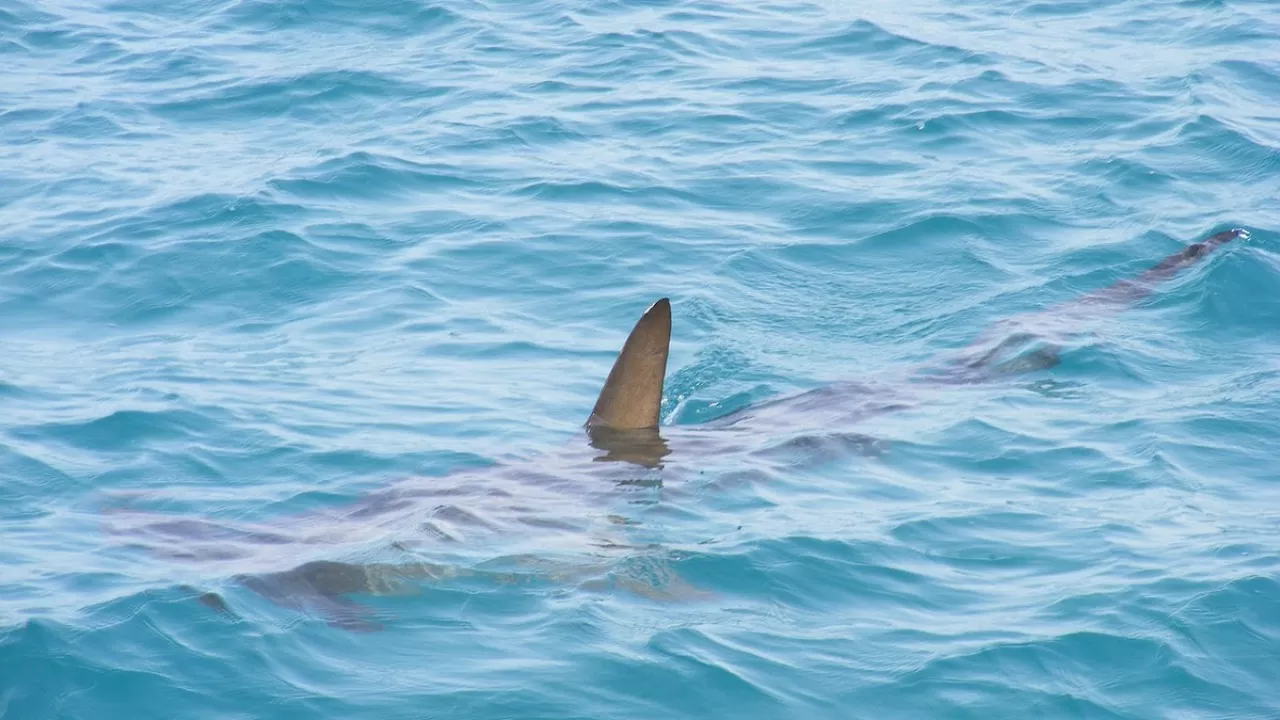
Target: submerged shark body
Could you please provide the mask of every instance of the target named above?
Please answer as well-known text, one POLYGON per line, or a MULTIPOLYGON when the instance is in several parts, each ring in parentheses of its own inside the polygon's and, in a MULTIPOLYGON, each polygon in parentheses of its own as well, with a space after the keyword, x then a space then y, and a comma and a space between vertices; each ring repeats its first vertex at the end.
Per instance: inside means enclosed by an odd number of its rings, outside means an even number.
MULTIPOLYGON (((419 549, 444 557, 457 543, 516 528, 527 535, 529 553, 562 547, 580 550, 584 536, 597 551, 628 547, 613 531, 628 521, 609 514, 621 488, 660 485, 682 471, 667 458, 697 457, 701 463, 726 455, 775 453, 787 463, 798 453, 822 453, 834 446, 859 452, 875 449, 878 441, 858 431, 867 419, 911 407, 941 387, 985 382, 1057 366, 1062 342, 1085 321, 1119 311, 1152 293, 1157 285, 1235 238, 1248 238, 1247 231, 1235 229, 1218 233, 1169 256, 1146 272, 1048 310, 1024 317, 1002 336, 983 336, 941 365, 924 368, 907 383, 888 386, 844 382, 753 405, 700 425, 659 428, 659 415, 671 333, 671 306, 665 297, 647 308, 628 337, 585 424, 585 439, 525 463, 501 464, 456 472, 445 478, 410 479, 364 496, 350 505, 279 521, 270 527, 181 519, 157 521, 154 514, 118 507, 111 514, 114 532, 125 534, 154 555, 236 569, 232 579, 282 607, 317 612, 335 626, 369 630, 378 626, 349 595, 413 593, 423 580, 480 577, 499 582, 598 577, 598 569, 582 563, 561 565, 524 556, 523 567, 486 569, 419 559, 419 549), (355 563, 324 559, 326 549, 381 545, 396 560, 355 563), (546 512, 567 506, 580 510, 575 513, 546 512)), ((218 594, 203 593, 199 600, 213 609, 229 610, 218 594)), ((666 591, 684 595, 694 591, 669 577, 666 591)))

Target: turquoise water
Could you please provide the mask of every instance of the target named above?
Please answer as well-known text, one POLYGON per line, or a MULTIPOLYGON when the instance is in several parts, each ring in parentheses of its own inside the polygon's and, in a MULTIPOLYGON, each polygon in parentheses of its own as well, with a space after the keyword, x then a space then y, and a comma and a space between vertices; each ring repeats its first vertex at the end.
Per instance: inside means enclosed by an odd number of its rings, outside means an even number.
POLYGON ((1 1, 0 11, 0 715, 7 720, 189 718, 1280 718, 1280 292, 1280 9, 1268 0, 775 2, 308 0, 1 1), (577 433, 631 324, 655 298, 671 297, 675 320, 662 430, 674 437, 748 404, 848 380, 883 384, 986 333, 1137 273, 1211 232, 1236 225, 1252 232, 1118 314, 1078 317, 1059 330, 1061 365, 974 386, 915 388, 911 408, 858 423, 859 439, 791 414, 713 451, 678 445, 659 471, 563 461, 586 447, 577 433), (266 598, 243 581, 325 561, 434 567, 388 592, 353 592, 327 604, 266 598), (430 490, 402 509, 366 519, 347 510, 369 493, 404 486, 430 490), (524 461, 525 476, 485 470, 524 461))

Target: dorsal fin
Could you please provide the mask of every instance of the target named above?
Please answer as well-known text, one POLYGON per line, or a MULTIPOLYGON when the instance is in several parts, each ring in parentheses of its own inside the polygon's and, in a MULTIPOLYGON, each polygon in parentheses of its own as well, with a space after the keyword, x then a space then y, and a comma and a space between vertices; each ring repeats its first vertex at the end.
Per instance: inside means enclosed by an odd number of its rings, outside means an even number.
POLYGON ((669 299, 662 298, 649 307, 638 321, 622 347, 586 424, 590 427, 605 427, 621 430, 653 428, 657 427, 671 334, 671 312, 669 299))

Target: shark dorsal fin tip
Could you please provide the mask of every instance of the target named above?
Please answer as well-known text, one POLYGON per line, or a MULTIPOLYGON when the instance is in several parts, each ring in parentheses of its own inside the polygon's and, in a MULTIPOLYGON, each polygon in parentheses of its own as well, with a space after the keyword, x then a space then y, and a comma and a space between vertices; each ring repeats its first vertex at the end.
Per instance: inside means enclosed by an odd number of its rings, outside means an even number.
POLYGON ((671 325, 671 311, 669 299, 664 297, 653 303, 638 320, 618 355, 587 422, 587 426, 612 428, 619 430, 645 429, 657 426, 670 341, 671 325))

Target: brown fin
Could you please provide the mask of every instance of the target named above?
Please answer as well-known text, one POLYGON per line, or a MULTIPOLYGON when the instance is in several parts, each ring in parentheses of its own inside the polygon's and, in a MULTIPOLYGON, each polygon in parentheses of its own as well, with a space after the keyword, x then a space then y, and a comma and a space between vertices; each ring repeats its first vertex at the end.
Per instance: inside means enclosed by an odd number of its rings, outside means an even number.
POLYGON ((671 312, 669 299, 662 298, 649 307, 638 321, 623 346, 603 387, 593 410, 586 424, 590 427, 606 427, 619 430, 631 430, 657 427, 671 334, 671 312))

